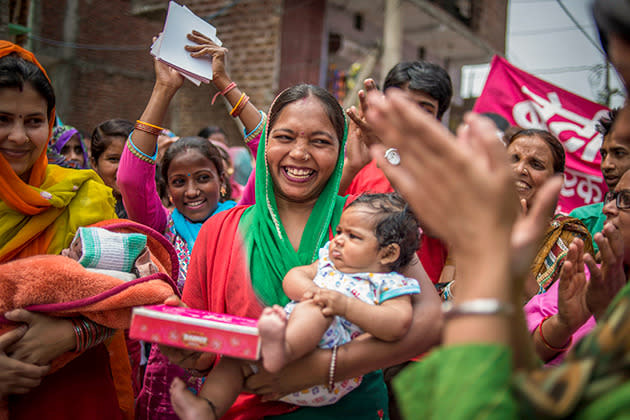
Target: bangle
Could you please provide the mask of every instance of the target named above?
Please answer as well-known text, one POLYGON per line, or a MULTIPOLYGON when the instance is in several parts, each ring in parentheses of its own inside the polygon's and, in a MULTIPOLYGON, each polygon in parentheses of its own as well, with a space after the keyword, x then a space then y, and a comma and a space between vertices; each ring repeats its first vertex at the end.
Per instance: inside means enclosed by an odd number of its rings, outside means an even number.
POLYGON ((103 342, 114 334, 115 330, 97 324, 85 318, 81 318, 79 319, 71 319, 75 335, 76 342, 74 352, 81 353, 103 342))
POLYGON ((243 99, 243 100, 233 114, 231 114, 234 118, 238 117, 245 107, 249 100, 250 99, 249 96, 245 95, 245 96, 243 99))
POLYGON ((241 103, 246 96, 246 94, 244 93, 242 93, 239 99, 232 109, 229 114, 234 117, 234 113, 241 103))
POLYGON ((216 100, 219 95, 224 96, 230 91, 238 86, 236 84, 235 82, 232 82, 226 86, 222 91, 218 91, 213 97, 211 101, 211 105, 215 105, 214 104, 216 100))
POLYGON ((481 298, 462 302, 458 304, 454 304, 450 301, 443 302, 442 307, 445 319, 463 315, 510 315, 514 313, 514 306, 510 303, 502 302, 496 299, 488 298, 481 298))
POLYGON ((337 352, 337 348, 339 348, 335 345, 332 350, 332 352, 330 364, 329 368, 328 387, 328 391, 331 392, 334 390, 335 380, 334 382, 336 369, 337 352))
POLYGON ((244 140, 246 144, 247 144, 252 141, 255 137, 259 135, 263 128, 267 119, 265 114, 263 111, 259 110, 259 112, 261 116, 261 118, 256 127, 249 133, 246 132, 246 128, 244 128, 244 136, 245 136, 244 140))
POLYGON ((162 132, 164 130, 162 127, 138 120, 137 120, 134 128, 152 135, 159 136, 162 132))
POLYGON ((213 370, 214 366, 214 364, 208 368, 204 370, 201 370, 193 368, 188 368, 184 369, 192 376, 197 377, 205 377, 213 370))
POLYGON ((554 315, 548 315, 542 319, 538 326, 539 334, 541 340, 544 345, 544 346, 550 350, 557 352, 566 352, 572 343, 572 339, 573 337, 571 335, 567 343, 563 346, 559 348, 551 345, 548 342, 545 338, 543 334, 542 328, 545 321, 553 316, 554 315))
POLYGON ((128 149, 132 152, 133 155, 146 162, 153 164, 155 164, 158 154, 158 147, 156 143, 155 152, 153 156, 149 156, 137 148, 137 146, 133 143, 132 138, 133 130, 128 137, 127 145, 128 149))

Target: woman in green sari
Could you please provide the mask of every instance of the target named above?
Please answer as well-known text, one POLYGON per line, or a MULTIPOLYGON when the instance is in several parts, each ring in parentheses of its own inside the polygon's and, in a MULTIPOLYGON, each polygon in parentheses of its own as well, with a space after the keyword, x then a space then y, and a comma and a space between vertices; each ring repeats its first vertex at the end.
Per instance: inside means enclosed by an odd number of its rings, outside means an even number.
MULTIPOLYGON (((323 89, 310 85, 298 85, 283 91, 272 104, 258 150, 256 170, 256 204, 252 206, 238 206, 211 219, 202 227, 193 250, 182 300, 191 307, 258 319, 263 307, 275 304, 283 305, 289 301, 282 289, 283 276, 294 266, 309 264, 317 259, 317 252, 333 235, 346 201, 338 192, 344 159, 343 152, 348 129, 345 114, 335 98, 323 89)), ((405 268, 404 275, 418 279, 423 292, 414 299, 414 316, 409 333, 397 343, 385 343, 366 334, 339 348, 337 352, 319 349, 274 375, 262 370, 248 377, 245 387, 252 394, 242 394, 224 418, 267 418, 277 415, 287 418, 307 419, 312 418, 329 419, 351 417, 366 419, 388 418, 387 393, 380 368, 400 363, 422 352, 435 343, 440 330, 439 299, 417 259, 405 268), (336 381, 364 375, 361 386, 332 406, 300 408, 272 401, 283 395, 316 385, 329 383, 331 374, 336 381)), ((214 355, 203 355, 180 352, 179 356, 169 352, 169 359, 183 367, 207 372, 214 362, 214 355)), ((213 57, 213 65, 223 61, 224 50, 208 42, 196 48, 213 57)), ((214 68, 214 84, 220 91, 231 84, 222 66, 214 68)))

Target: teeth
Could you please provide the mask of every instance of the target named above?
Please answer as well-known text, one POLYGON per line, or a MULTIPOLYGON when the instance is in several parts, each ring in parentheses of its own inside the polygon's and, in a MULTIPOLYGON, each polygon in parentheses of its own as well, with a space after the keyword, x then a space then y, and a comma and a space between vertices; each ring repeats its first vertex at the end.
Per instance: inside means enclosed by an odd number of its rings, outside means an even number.
POLYGON ((530 186, 526 183, 522 181, 517 181, 516 183, 516 187, 519 188, 530 188, 530 186))
POLYGON ((202 204, 203 202, 203 200, 199 200, 201 201, 191 202, 187 203, 187 206, 192 207, 194 207, 202 204))
POLYGON ((285 169, 288 174, 293 177, 305 178, 309 176, 313 173, 313 170, 309 169, 293 168, 287 168, 289 167, 285 168, 285 169))

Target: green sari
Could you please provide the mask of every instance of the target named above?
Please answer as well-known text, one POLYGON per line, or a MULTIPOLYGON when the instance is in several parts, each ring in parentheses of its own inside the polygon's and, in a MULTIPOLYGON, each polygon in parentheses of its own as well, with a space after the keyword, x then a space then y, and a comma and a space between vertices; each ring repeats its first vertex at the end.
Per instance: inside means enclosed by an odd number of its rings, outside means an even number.
MULTIPOLYGON (((335 169, 319 197, 306 224, 297 253, 294 249, 280 220, 276 203, 273 184, 267 163, 265 151, 268 140, 267 126, 263 132, 257 154, 256 177, 256 204, 245 210, 239 224, 239 230, 243 236, 253 288, 259 299, 267 306, 275 304, 283 306, 290 301, 282 290, 282 281, 287 272, 293 267, 310 264, 317 259, 318 251, 329 239, 329 234, 335 231, 347 199, 338 195, 339 185, 343 168, 344 156, 343 152, 348 130, 346 121, 343 138, 341 142, 335 169)), ((361 386, 333 405, 322 407, 303 407, 291 413, 269 418, 296 419, 344 419, 348 418, 375 419, 388 419, 388 401, 387 392, 381 370, 364 376, 361 386)))

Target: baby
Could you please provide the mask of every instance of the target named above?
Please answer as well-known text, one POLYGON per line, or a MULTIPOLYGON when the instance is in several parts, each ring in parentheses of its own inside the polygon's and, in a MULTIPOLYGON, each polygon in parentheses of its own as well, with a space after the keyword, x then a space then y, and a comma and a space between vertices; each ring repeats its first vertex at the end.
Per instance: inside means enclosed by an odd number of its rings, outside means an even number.
MULTIPOLYGON (((277 372, 290 362, 302 357, 316 348, 337 348, 365 332, 385 341, 395 341, 407 334, 412 318, 411 294, 421 293, 417 280, 407 278, 396 272, 409 263, 418 246, 418 225, 403 199, 395 194, 366 194, 357 198, 343 212, 334 238, 319 250, 319 260, 310 265, 292 268, 284 278, 283 288, 288 297, 295 299, 283 308, 277 305, 265 309, 259 319, 258 326, 261 339, 262 362, 265 369, 271 372, 277 372)), ((217 419, 226 413, 241 391, 244 382, 243 361, 223 357, 207 377, 198 397, 186 390, 183 381, 176 379, 171 386, 171 401, 176 412, 183 419, 203 418, 217 419)), ((330 390, 328 386, 319 386, 283 397, 282 401, 300 405, 315 406, 333 404, 360 384, 360 378, 335 383, 330 390)), ((332 368, 331 383, 335 376, 332 368)))
POLYGON ((80 227, 68 249, 62 250, 61 255, 74 259, 87 269, 127 281, 152 274, 158 271, 157 267, 152 263, 147 246, 147 235, 136 233, 119 233, 96 227, 80 227))

